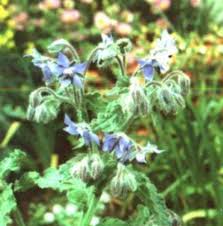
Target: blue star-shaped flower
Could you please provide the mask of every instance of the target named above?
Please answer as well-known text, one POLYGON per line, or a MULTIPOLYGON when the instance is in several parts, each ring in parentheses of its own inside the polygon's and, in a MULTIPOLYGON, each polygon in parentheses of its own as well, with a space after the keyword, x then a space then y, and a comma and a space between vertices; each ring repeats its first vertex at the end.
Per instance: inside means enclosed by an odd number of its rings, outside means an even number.
POLYGON ((68 115, 65 115, 65 117, 64 122, 66 126, 63 130, 70 134, 75 136, 79 136, 82 137, 86 145, 89 146, 93 144, 97 144, 99 147, 100 143, 98 136, 95 133, 91 132, 87 125, 82 123, 78 124, 73 122, 68 115))
POLYGON ((133 146, 133 144, 132 142, 126 135, 122 134, 106 134, 104 139, 103 148, 102 146, 103 151, 108 152, 112 152, 113 150, 117 158, 124 162, 130 160, 131 156, 131 150, 133 146))
POLYGON ((62 86, 66 87, 67 86, 71 84, 79 88, 83 88, 83 79, 84 81, 83 75, 86 69, 87 65, 87 63, 80 63, 72 65, 68 58, 63 54, 61 53, 58 54, 57 63, 57 68, 56 66, 57 75, 62 86))

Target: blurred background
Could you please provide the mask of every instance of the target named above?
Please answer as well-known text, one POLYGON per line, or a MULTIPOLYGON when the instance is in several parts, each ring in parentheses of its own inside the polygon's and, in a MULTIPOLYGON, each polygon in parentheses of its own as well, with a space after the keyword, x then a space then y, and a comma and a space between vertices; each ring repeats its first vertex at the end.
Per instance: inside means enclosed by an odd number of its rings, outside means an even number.
MULTIPOLYGON (((72 141, 68 140, 62 130, 63 113, 53 122, 48 125, 40 125, 26 120, 26 112, 29 92, 42 85, 42 74, 23 56, 35 48, 44 53, 48 44, 57 39, 62 38, 69 40, 77 49, 82 59, 86 57, 88 52, 101 40, 100 33, 111 33, 115 38, 127 37, 132 40, 134 48, 128 56, 128 73, 133 72, 136 66, 136 57, 145 56, 149 51, 154 40, 159 36, 163 29, 168 29, 173 35, 176 40, 179 51, 172 65, 172 69, 181 69, 191 78, 192 84, 191 92, 187 102, 187 107, 175 117, 158 117, 156 127, 152 124, 150 120, 137 122, 130 130, 130 134, 137 140, 150 140, 160 148, 168 151, 156 157, 146 166, 139 166, 151 179, 165 197, 168 207, 180 215, 186 226, 223 226, 223 128, 222 119, 223 100, 222 96, 223 72, 223 0, 90 0, 0 0, 0 150, 1 155, 16 147, 26 151, 30 158, 30 169, 42 170, 51 165, 61 163, 73 156, 72 141)), ((98 71, 93 65, 87 74, 88 85, 103 90, 103 87, 111 85, 116 81, 112 71, 106 70, 98 71)), ((34 203, 39 202, 38 197, 34 197, 30 193, 30 198, 34 203)))

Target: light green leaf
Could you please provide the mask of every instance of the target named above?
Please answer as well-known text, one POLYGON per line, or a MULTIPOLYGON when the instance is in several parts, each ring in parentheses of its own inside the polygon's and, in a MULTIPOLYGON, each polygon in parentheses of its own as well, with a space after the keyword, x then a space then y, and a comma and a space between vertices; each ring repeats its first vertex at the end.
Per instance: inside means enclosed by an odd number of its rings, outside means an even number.
POLYGON ((19 170, 21 166, 21 165, 24 160, 26 156, 26 154, 20 150, 19 149, 15 149, 14 151, 10 153, 8 157, 4 158, 0 163, 0 179, 4 179, 8 176, 10 172, 14 172, 19 170))
POLYGON ((10 216, 11 211, 15 210, 16 206, 16 201, 12 190, 12 186, 10 185, 5 185, 3 191, 0 192, 0 225, 2 226, 6 226, 10 223, 12 222, 10 216))

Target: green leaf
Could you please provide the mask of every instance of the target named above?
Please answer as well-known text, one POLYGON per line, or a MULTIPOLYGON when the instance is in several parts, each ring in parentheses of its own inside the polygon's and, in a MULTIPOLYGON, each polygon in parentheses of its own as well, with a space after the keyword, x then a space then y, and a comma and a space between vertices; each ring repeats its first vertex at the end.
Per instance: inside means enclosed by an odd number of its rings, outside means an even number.
POLYGON ((26 155, 25 153, 18 149, 15 149, 14 151, 10 153, 8 157, 4 158, 0 163, 0 179, 4 179, 8 176, 10 172, 15 172, 19 170, 21 166, 21 165, 25 159, 26 155))
POLYGON ((97 119, 92 122, 92 128, 97 131, 97 130, 101 130, 105 132, 114 132, 121 131, 123 126, 124 126, 126 121, 127 121, 127 117, 123 112, 121 108, 121 107, 117 101, 112 101, 106 108, 105 112, 100 112, 98 115, 97 119))
POLYGON ((44 173, 44 176, 38 179, 37 182, 38 186, 43 189, 47 188, 51 188, 56 190, 57 189, 61 190, 61 181, 63 177, 59 172, 57 169, 52 168, 48 168, 44 173))
POLYGON ((138 205, 137 208, 136 216, 129 221, 129 224, 132 226, 144 226, 148 221, 150 217, 150 212, 148 208, 148 207, 142 205, 138 205))
POLYGON ((23 175, 20 179, 15 182, 14 189, 16 191, 25 191, 31 188, 36 185, 37 182, 39 178, 40 177, 38 172, 32 171, 34 172, 28 172, 23 175))
POLYGON ((0 225, 2 226, 6 226, 10 223, 12 222, 10 216, 11 211, 15 210, 16 206, 16 201, 12 190, 12 186, 10 185, 6 185, 5 187, 4 185, 4 190, 0 192, 0 225))
POLYGON ((70 46, 70 43, 66 40, 62 39, 58 39, 60 40, 57 40, 50 44, 47 48, 50 53, 57 53, 62 51, 65 47, 70 46))
POLYGON ((137 194, 144 204, 148 207, 151 212, 151 214, 153 217, 153 221, 154 225, 161 226, 171 226, 170 218, 169 217, 168 210, 162 197, 157 191, 156 187, 152 184, 148 177, 142 173, 140 172, 134 171, 135 174, 139 185, 137 192, 137 194))
POLYGON ((102 222, 97 225, 98 226, 129 226, 129 224, 119 219, 113 218, 105 218, 102 222))
POLYGON ((94 113, 104 111, 105 107, 106 107, 107 103, 103 98, 99 92, 95 91, 94 92, 90 92, 85 95, 85 99, 87 108, 90 112, 94 113))

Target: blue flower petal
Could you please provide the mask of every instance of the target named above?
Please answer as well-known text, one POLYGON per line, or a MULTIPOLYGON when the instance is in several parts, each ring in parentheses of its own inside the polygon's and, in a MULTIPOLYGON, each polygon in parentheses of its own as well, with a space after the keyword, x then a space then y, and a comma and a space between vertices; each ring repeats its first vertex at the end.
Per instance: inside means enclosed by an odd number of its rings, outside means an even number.
POLYGON ((77 74, 75 73, 82 75, 83 75, 86 69, 87 65, 87 63, 82 63, 78 64, 75 64, 75 65, 71 67, 74 73, 77 74))
POLYGON ((73 78, 73 85, 81 89, 83 88, 83 82, 81 78, 77 75, 74 75, 73 78))
POLYGON ((59 53, 57 59, 57 63, 60 67, 61 66, 65 68, 69 67, 70 62, 66 55, 62 54, 64 53, 59 53))
POLYGON ((43 80, 47 83, 51 83, 52 79, 52 73, 50 69, 46 64, 42 69, 43 75, 43 80))
POLYGON ((151 81, 153 80, 154 74, 154 69, 152 64, 147 64, 142 68, 144 69, 142 69, 146 80, 151 81))
POLYGON ((79 135, 77 130, 77 126, 70 118, 67 114, 65 114, 64 123, 68 126, 64 128, 64 132, 65 131, 72 135, 79 135))
POLYGON ((117 142, 119 138, 113 135, 107 134, 106 134, 103 144, 102 150, 106 152, 112 151, 114 148, 116 142, 117 144, 117 142))

